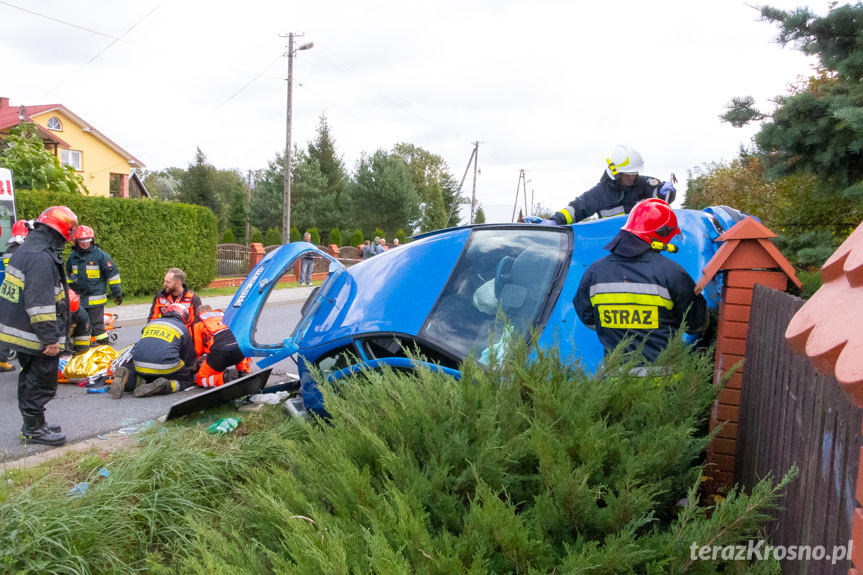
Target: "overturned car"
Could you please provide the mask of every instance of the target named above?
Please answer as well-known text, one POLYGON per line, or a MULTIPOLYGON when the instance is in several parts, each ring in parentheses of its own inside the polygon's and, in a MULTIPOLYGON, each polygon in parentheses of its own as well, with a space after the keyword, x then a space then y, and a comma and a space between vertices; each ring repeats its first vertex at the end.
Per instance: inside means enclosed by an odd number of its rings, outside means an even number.
MULTIPOLYGON (((445 229, 416 237, 412 242, 348 268, 308 242, 289 243, 270 253, 251 271, 224 314, 246 356, 258 357, 257 366, 265 367, 296 354, 305 408, 322 413, 322 398, 309 369, 314 365, 330 382, 359 371, 387 366, 397 369, 430 368, 458 377, 460 363, 472 354, 483 364, 511 337, 525 338, 532 347, 558 345, 562 356, 577 356, 585 367, 595 368, 605 355, 595 333, 576 317, 572 299, 587 266, 608 253, 603 248, 625 224, 625 218, 612 218, 555 227, 526 224, 488 224, 445 229), (330 274, 323 284, 316 287, 303 306, 302 317, 291 334, 279 343, 258 342, 255 337, 258 318, 279 278, 293 269, 296 260, 309 252, 330 261, 330 274), (405 350, 418 349, 427 361, 418 361, 407 356, 405 350), (506 314, 506 327, 497 318, 498 308, 506 314), (532 333, 539 333, 537 341, 531 341, 532 333)), ((682 233, 674 239, 680 252, 666 255, 681 264, 695 281, 720 246, 716 238, 745 216, 736 210, 722 206, 702 210, 675 210, 682 233)), ((718 278, 703 291, 710 309, 719 305, 718 278)))

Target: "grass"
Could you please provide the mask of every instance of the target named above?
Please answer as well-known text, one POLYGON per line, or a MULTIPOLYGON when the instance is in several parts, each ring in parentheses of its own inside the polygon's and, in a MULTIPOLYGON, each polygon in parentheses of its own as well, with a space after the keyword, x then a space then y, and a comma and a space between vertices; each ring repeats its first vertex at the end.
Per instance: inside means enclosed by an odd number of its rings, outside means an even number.
MULTIPOLYGON (((737 544, 755 532, 778 493, 773 484, 747 495, 732 492, 713 515, 699 504, 695 486, 702 470, 696 458, 709 439, 701 428, 717 391, 710 384, 710 354, 687 354, 679 341, 656 362, 676 375, 643 380, 629 373, 633 363, 615 353, 602 373, 592 375, 548 350, 529 360, 525 342, 514 342, 512 356, 485 369, 468 361, 461 382, 426 370, 415 374, 376 372, 341 381, 338 396, 330 386, 323 389, 332 417, 327 424, 285 417, 282 406, 270 406, 258 413, 241 413, 242 426, 223 437, 205 433, 206 426, 222 416, 235 414, 231 405, 145 429, 133 449, 101 458, 85 454, 0 476, 6 492, 0 499, 0 573, 176 573, 249 575, 261 573, 660 573, 679 572, 689 559, 691 541, 737 544), (84 480, 90 485, 83 497, 70 497, 69 488, 84 480), (680 511, 675 502, 688 495, 690 504, 680 511), (98 474, 100 466, 111 472, 107 478, 98 474)), ((698 563, 685 570, 691 574, 729 572, 727 564, 698 563)))

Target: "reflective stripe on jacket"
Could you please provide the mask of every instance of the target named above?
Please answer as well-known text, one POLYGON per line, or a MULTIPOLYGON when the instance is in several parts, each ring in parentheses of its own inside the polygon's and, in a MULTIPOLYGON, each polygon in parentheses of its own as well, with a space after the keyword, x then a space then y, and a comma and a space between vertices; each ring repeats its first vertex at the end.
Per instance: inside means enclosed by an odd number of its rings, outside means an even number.
POLYGON ((11 348, 28 354, 39 354, 49 345, 57 343, 64 348, 68 338, 70 319, 65 276, 59 253, 64 244, 63 238, 51 229, 40 226, 29 234, 22 245, 10 257, 4 280, 0 287, 0 340, 11 348))
POLYGON ((166 308, 170 305, 176 303, 181 305, 189 311, 189 322, 185 325, 189 330, 196 320, 197 312, 202 303, 200 298, 195 292, 190 290, 183 283, 183 294, 178 297, 168 294, 164 290, 160 290, 154 298, 149 315, 149 321, 162 317, 166 308))
POLYGON ((667 345, 670 337, 681 327, 685 313, 689 333, 697 333, 704 329, 707 319, 706 302, 703 297, 694 293, 695 283, 682 266, 652 249, 636 257, 628 257, 612 254, 593 263, 585 272, 573 302, 578 316, 585 325, 595 330, 606 351, 612 351, 620 341, 631 334, 635 336, 627 351, 634 351, 643 340, 644 344, 643 354, 652 362, 667 345))
POLYGON ((639 201, 652 197, 656 197, 656 193, 664 183, 657 179, 639 175, 632 186, 622 188, 616 180, 603 173, 601 180, 595 186, 572 201, 562 210, 555 213, 552 217, 559 225, 576 223, 590 217, 595 214, 602 218, 628 214, 639 201))
POLYGON ((171 374, 185 367, 193 369, 196 361, 194 346, 190 333, 180 320, 172 316, 150 321, 142 330, 142 338, 133 346, 132 355, 136 371, 141 374, 148 375, 166 375, 171 374))
POLYGON ((109 287, 113 298, 122 295, 121 281, 119 272, 111 257, 94 243, 85 251, 80 250, 76 245, 73 249, 66 263, 67 281, 80 297, 82 307, 88 308, 107 304, 109 287))

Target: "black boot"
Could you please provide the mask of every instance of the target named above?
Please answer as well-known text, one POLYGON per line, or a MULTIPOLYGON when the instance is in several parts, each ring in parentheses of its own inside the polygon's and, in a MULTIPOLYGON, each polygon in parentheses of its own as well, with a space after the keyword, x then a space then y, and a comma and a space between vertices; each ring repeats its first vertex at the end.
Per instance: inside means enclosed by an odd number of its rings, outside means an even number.
POLYGON ((41 423, 44 428, 51 432, 56 433, 61 433, 62 429, 60 425, 56 424, 48 424, 46 421, 44 410, 41 414, 41 423))
POLYGON ((43 426, 43 416, 40 412, 32 413, 22 413, 23 421, 24 422, 21 431, 21 440, 25 443, 34 443, 43 444, 51 446, 59 446, 65 444, 66 438, 64 435, 50 431, 43 426))

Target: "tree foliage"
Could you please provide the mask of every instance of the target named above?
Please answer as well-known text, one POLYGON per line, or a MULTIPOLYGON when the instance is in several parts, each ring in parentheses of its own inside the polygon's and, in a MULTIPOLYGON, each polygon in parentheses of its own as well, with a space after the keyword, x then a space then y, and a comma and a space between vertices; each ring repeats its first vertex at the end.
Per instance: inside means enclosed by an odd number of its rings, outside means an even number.
POLYGON ((345 212, 356 227, 360 228, 366 233, 370 233, 378 227, 393 230, 401 228, 413 234, 414 224, 420 216, 420 201, 414 185, 410 168, 402 158, 379 149, 371 156, 363 156, 358 163, 356 174, 345 190, 344 204, 345 212))
POLYGON ((280 232, 278 228, 273 227, 269 228, 264 237, 264 243, 265 247, 275 245, 282 245, 282 237, 280 232))
POLYGON ((5 167, 12 172, 16 188, 22 190, 38 190, 54 192, 84 194, 88 193, 81 176, 70 165, 62 166, 58 158, 46 149, 43 140, 38 134, 38 126, 31 122, 24 122, 10 129, 10 134, 5 138, 0 149, 0 167, 5 167))
POLYGON ((420 217, 418 226, 420 233, 458 225, 458 214, 456 210, 449 219, 449 211, 458 191, 456 182, 443 158, 414 145, 400 142, 393 147, 393 154, 401 158, 410 168, 413 182, 420 199, 420 217))

